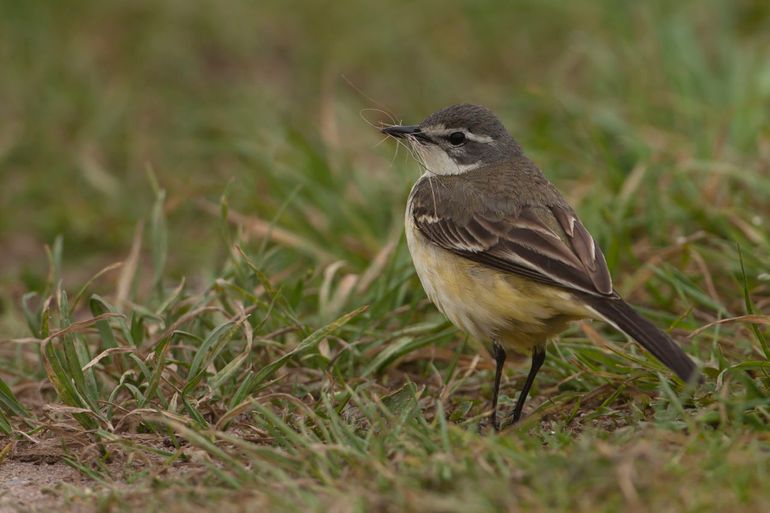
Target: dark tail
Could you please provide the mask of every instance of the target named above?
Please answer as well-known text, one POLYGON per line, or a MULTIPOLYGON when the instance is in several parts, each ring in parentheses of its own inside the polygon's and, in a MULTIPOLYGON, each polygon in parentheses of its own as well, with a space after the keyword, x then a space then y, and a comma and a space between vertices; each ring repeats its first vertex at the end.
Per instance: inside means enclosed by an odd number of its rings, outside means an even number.
POLYGON ((671 338, 642 316, 621 299, 611 299, 588 297, 585 302, 592 307, 608 322, 635 340, 673 371, 685 382, 690 382, 698 372, 696 365, 693 361, 671 338))

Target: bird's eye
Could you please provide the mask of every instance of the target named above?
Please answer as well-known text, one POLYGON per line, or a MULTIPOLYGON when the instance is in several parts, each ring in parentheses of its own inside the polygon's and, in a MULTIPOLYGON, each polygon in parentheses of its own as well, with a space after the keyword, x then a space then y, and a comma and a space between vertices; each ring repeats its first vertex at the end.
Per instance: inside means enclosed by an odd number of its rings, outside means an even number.
POLYGON ((448 139, 451 144, 457 146, 461 145, 462 144, 466 141, 466 137, 464 133, 457 131, 459 132, 454 132, 450 134, 448 139))

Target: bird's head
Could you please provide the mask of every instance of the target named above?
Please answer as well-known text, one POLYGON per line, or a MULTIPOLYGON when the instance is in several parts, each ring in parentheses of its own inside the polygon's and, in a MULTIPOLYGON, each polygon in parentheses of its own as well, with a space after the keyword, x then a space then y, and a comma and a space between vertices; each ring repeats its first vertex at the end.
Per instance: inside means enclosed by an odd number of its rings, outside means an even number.
POLYGON ((521 149, 496 116, 487 108, 471 104, 459 104, 450 106, 430 115, 418 125, 398 125, 382 128, 382 132, 408 143, 416 159, 432 174, 456 175, 521 154, 521 149))

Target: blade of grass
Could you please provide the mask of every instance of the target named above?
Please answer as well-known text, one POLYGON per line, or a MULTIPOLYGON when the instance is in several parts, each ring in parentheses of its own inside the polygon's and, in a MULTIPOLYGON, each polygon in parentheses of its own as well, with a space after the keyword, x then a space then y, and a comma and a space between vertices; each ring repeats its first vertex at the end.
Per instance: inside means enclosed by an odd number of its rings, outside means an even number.
POLYGON ((230 402, 229 409, 235 408, 238 405, 259 386, 287 363, 292 358, 314 347, 326 337, 337 330, 355 317, 367 310, 368 306, 362 306, 340 317, 334 321, 319 329, 314 332, 298 344, 296 348, 290 351, 262 368, 248 379, 247 383, 238 392, 230 402))

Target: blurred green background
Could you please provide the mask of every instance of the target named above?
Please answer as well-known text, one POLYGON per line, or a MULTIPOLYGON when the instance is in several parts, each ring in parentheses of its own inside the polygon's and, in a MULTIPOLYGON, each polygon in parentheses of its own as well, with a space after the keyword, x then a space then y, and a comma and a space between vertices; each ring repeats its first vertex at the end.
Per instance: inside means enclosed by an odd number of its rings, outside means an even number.
MULTIPOLYGON (((309 2, 182 0, 28 2, 3 0, 0 21, 0 288, 5 331, 25 332, 9 315, 23 290, 42 288, 47 270, 44 245, 63 235, 65 285, 79 284, 103 266, 126 257, 137 224, 148 217, 153 201, 150 170, 168 194, 171 275, 205 279, 214 275, 227 250, 215 205, 225 191, 234 210, 280 226, 354 269, 361 269, 400 226, 405 195, 418 169, 369 126, 391 118, 413 122, 452 102, 477 102, 496 110, 530 155, 575 204, 607 252, 611 267, 634 266, 633 257, 617 258, 643 237, 645 247, 663 246, 704 229, 727 243, 737 237, 765 246, 768 188, 759 178, 770 172, 770 9, 764 0, 655 2, 466 1, 309 2)), ((298 259, 314 265, 314 252, 290 251, 277 260, 276 268, 298 259)))

